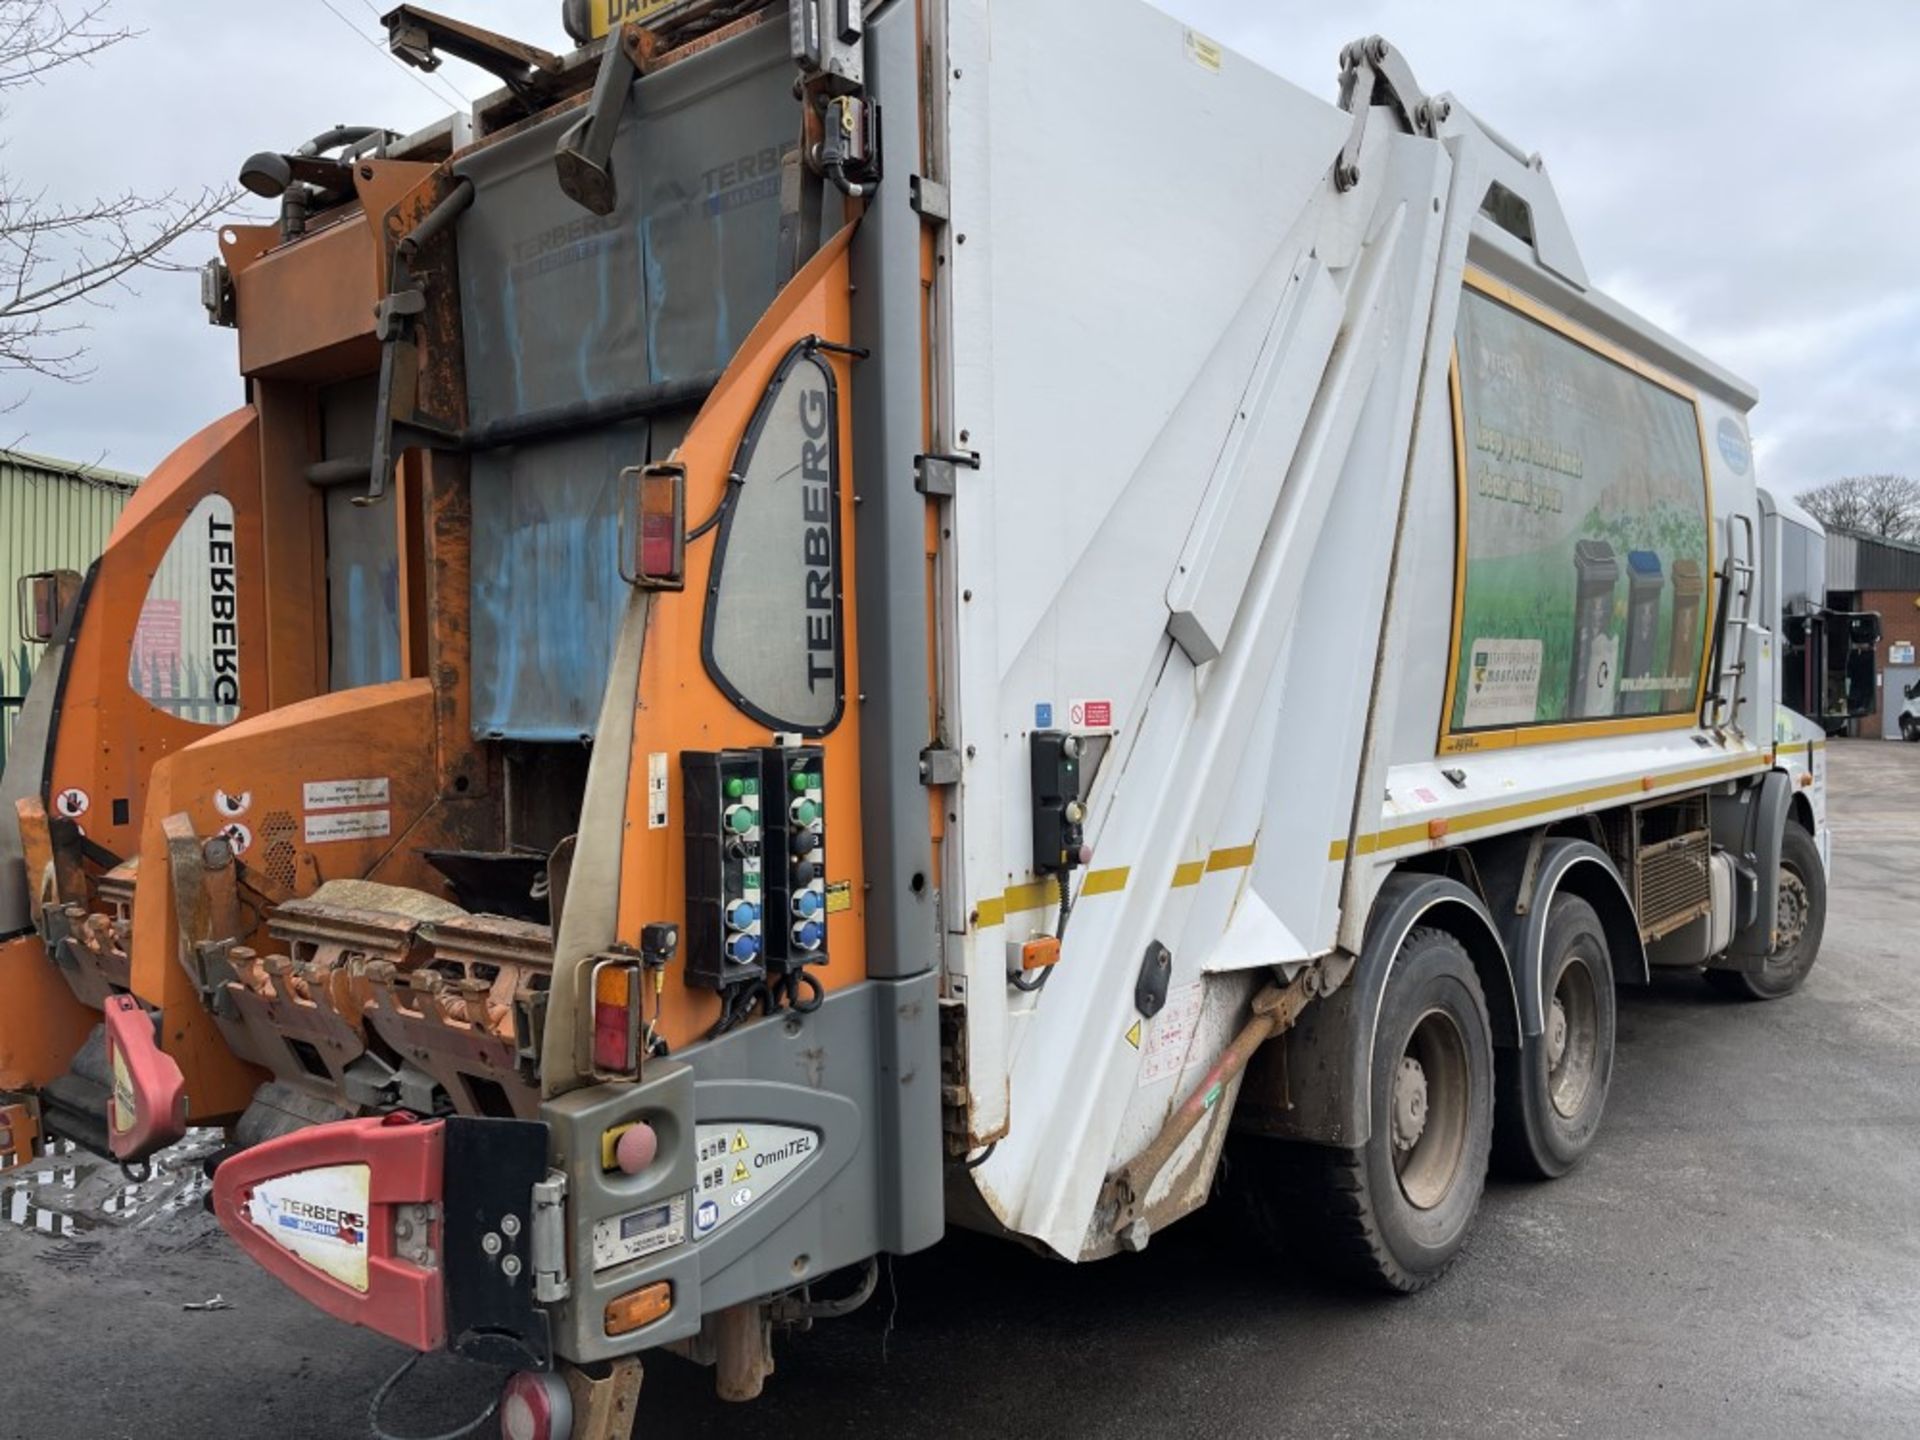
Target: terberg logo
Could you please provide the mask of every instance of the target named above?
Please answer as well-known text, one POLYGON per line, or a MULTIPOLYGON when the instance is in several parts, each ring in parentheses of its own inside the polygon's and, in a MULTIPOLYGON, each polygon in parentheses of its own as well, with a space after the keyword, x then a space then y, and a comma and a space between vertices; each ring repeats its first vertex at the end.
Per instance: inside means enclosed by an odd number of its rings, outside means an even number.
POLYGON ((224 519, 218 509, 209 509, 207 516, 207 539, 209 610, 211 618, 211 654, 213 697, 217 704, 239 707, 238 641, 234 527, 230 510, 224 519))
POLYGON ((818 693, 821 682, 837 684, 833 561, 831 445, 829 434, 831 407, 824 383, 812 383, 799 388, 800 417, 804 436, 801 467, 802 547, 806 581, 805 618, 809 692, 818 693))

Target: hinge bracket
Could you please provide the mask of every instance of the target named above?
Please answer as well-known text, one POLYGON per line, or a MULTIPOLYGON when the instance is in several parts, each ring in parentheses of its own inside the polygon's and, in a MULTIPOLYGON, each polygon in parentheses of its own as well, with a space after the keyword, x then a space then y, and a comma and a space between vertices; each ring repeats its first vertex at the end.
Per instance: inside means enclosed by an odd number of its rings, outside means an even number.
POLYGON ((1341 53, 1339 105, 1352 115, 1349 133, 1333 169, 1336 188, 1343 193, 1359 182, 1359 159, 1370 109, 1378 103, 1393 108, 1404 128, 1412 134, 1432 137, 1450 112, 1450 102, 1445 99, 1430 100, 1420 88, 1410 68, 1398 50, 1377 34, 1345 46, 1341 53))
POLYGON ((946 185, 922 175, 912 175, 910 179, 910 203, 925 223, 936 226, 944 226, 951 221, 951 208, 950 193, 946 185))
POLYGON ((981 467, 978 453, 923 454, 915 456, 915 488, 924 495, 937 498, 953 498, 957 492, 957 472, 962 468, 977 470, 981 467))
POLYGON ((568 1181, 563 1171, 549 1171, 546 1180, 533 1184, 529 1251, 534 1300, 541 1303, 551 1303, 566 1299, 570 1294, 566 1243, 566 1208, 568 1181))
POLYGON ((950 749, 930 747, 921 752, 919 760, 920 781, 923 785, 929 787, 949 786, 958 784, 962 777, 962 762, 958 752, 950 749))

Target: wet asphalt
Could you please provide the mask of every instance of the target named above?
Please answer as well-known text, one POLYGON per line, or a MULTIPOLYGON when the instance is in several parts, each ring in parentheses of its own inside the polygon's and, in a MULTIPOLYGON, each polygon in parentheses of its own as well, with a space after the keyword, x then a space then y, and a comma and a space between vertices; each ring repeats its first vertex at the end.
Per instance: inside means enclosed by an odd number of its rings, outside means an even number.
MULTIPOLYGON (((1407 1300, 1354 1295, 1248 1251, 1210 1211, 1157 1237, 1144 1254, 1076 1268, 960 1232, 927 1254, 894 1261, 865 1310, 784 1342, 763 1399, 745 1407, 716 1401, 707 1373, 668 1356, 649 1361, 639 1435, 657 1437, 999 1436, 1626 1437, 1920 1436, 1920 782, 1920 746, 1859 742, 1829 749, 1837 868, 1823 956, 1802 993, 1771 1006, 1727 1002, 1688 974, 1622 993, 1615 1082, 1599 1147, 1573 1175, 1549 1185, 1491 1184, 1469 1252, 1439 1286, 1407 1300)), ((51 1238, 0 1221, 0 1436, 44 1440, 225 1436, 317 1440, 364 1435, 367 1398, 406 1352, 326 1319, 259 1272, 191 1205, 140 1224, 51 1238), (218 1293, 232 1308, 184 1311, 218 1293)), ((451 1428, 486 1402, 494 1374, 441 1356, 422 1363, 389 1411, 389 1427, 418 1436, 451 1428)))

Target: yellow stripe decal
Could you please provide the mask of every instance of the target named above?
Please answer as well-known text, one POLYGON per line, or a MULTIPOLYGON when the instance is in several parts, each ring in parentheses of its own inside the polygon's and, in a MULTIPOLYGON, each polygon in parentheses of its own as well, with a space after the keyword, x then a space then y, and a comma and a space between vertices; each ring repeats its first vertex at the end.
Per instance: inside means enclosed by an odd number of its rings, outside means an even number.
MULTIPOLYGON (((1741 757, 1661 777, 1654 777, 1651 791, 1639 780, 1620 782, 1563 795, 1542 798, 1446 817, 1449 836, 1465 830, 1487 829, 1513 821, 1560 813, 1571 813, 1585 806, 1642 795, 1652 795, 1688 785, 1767 768, 1765 755, 1741 757)), ((1423 843, 1431 839, 1428 820, 1361 835, 1356 850, 1362 855, 1423 843)), ((1348 841, 1338 838, 1329 844, 1328 861, 1337 862, 1348 858, 1348 841)))
MULTIPOLYGON (((1042 909, 1057 903, 1057 885, 1049 880, 1041 882, 1028 882, 1009 887, 1004 895, 982 899, 976 910, 974 925, 979 929, 1003 924, 1007 915, 1042 909)), ((1170 888, 1185 888, 1198 884, 1205 874, 1246 868, 1252 863, 1257 846, 1249 844, 1211 851, 1206 859, 1183 862, 1176 866, 1170 888)), ((1118 893, 1126 888, 1131 874, 1130 866, 1088 871, 1078 898, 1118 893)))
POLYGON ((1249 867, 1253 862, 1255 847, 1252 843, 1246 845, 1216 850, 1211 853, 1205 867, 1210 873, 1249 867))

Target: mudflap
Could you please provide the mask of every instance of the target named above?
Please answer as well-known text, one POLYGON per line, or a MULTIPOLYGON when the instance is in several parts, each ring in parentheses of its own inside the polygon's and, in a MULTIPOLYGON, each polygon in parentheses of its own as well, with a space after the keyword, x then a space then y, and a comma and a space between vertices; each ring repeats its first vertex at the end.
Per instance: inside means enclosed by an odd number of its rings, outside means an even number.
POLYGON ((423 1352, 442 1348, 492 1363, 545 1367, 552 1361, 547 1317, 535 1299, 534 1187, 546 1178, 547 1128, 543 1122, 455 1117, 425 1121, 399 1114, 312 1126, 232 1154, 214 1174, 214 1209, 224 1229, 267 1271, 333 1317, 377 1331, 423 1352))

